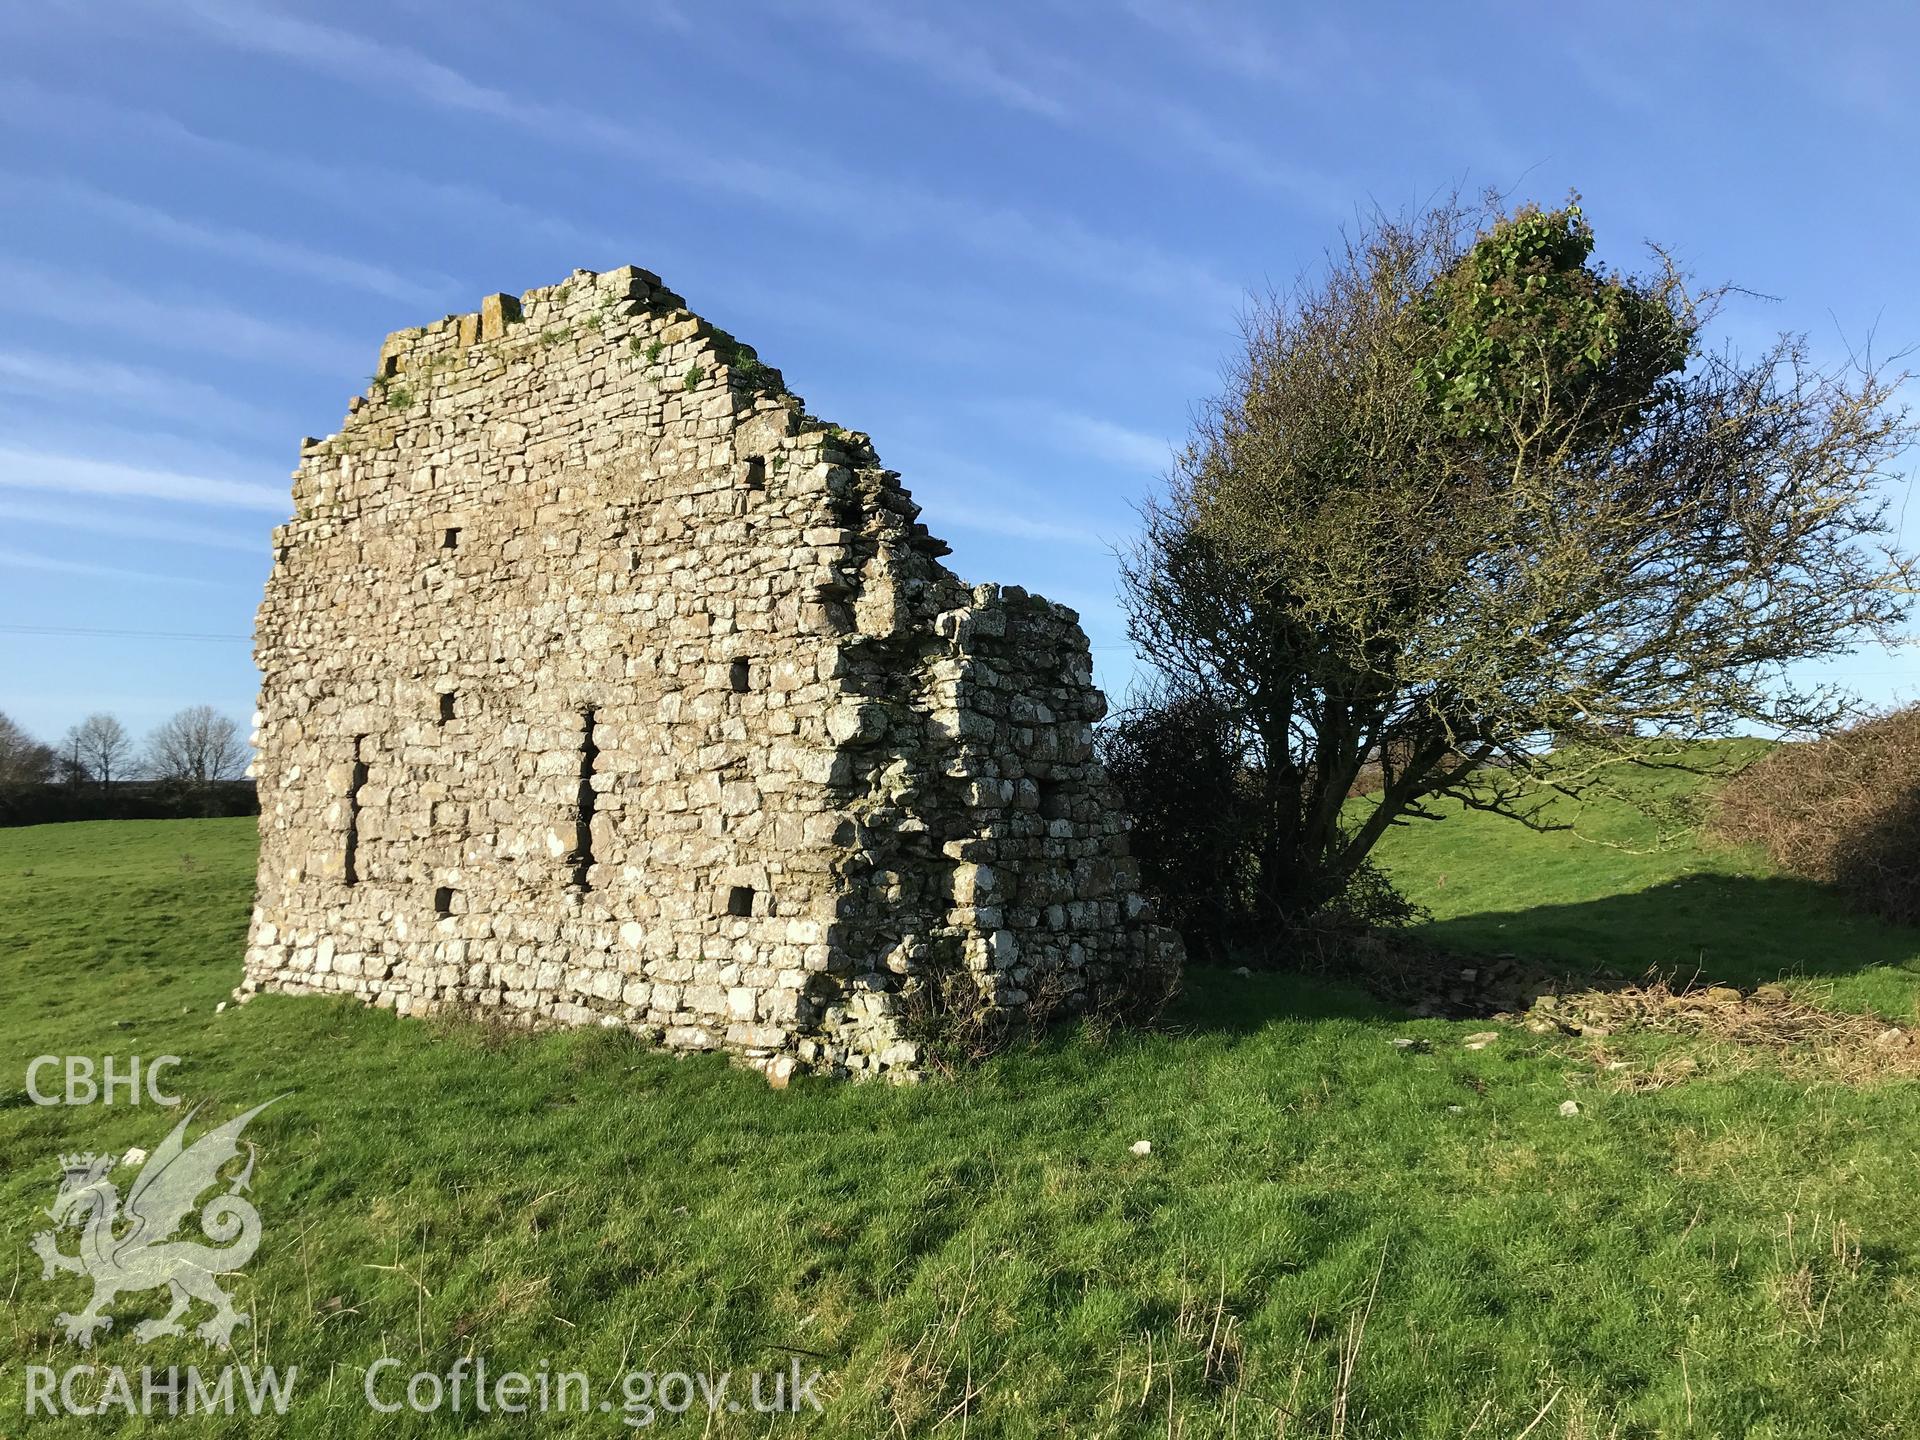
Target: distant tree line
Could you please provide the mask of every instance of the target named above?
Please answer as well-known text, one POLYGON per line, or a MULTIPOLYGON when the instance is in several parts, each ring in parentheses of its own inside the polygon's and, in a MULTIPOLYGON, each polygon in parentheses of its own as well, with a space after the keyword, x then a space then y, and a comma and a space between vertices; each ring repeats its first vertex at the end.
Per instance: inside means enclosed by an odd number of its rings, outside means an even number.
POLYGON ((67 730, 57 743, 42 742, 4 714, 0 714, 0 824, 24 824, 73 819, 144 818, 250 813, 256 808, 250 782, 243 781, 250 750, 238 723, 206 704, 181 709, 139 742, 113 714, 95 712, 67 730))

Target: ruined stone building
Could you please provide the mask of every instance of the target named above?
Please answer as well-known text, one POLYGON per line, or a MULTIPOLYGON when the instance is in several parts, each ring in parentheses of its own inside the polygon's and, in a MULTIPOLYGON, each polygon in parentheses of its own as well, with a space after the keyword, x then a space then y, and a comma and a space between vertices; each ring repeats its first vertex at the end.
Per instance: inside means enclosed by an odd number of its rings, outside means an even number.
POLYGON ((535 1022, 621 1025, 673 1048, 730 1050, 782 1082, 796 1067, 862 1073, 916 1067, 921 1015, 1009 1014, 1165 984, 1178 962, 1178 940, 1152 923, 1091 738, 1104 708, 1075 613, 1012 587, 962 584, 866 437, 815 420, 752 351, 695 316, 651 273, 627 268, 570 280, 388 337, 368 394, 354 398, 340 434, 305 442, 256 630, 261 861, 241 998, 258 991, 338 992, 409 1013, 460 1005, 535 1022))

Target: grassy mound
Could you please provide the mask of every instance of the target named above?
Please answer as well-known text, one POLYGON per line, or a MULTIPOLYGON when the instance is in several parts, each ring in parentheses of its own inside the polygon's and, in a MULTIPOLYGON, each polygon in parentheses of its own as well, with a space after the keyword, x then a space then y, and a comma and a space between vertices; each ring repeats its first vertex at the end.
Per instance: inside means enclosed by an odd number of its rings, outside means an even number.
MULTIPOLYGON (((1395 883, 1433 916, 1417 933, 1426 940, 1474 955, 1512 954, 1579 967, 1605 967, 1634 978, 1650 972, 1681 983, 1751 985, 1777 980, 1842 1009, 1877 1011, 1896 1019, 1911 1019, 1920 985, 1920 929, 1885 924, 1851 910, 1841 894, 1785 871, 1758 848, 1715 841, 1695 825, 1709 813, 1719 784, 1689 770, 1622 770, 1611 782, 1624 798, 1557 803, 1544 818, 1572 828, 1538 833, 1508 819, 1445 802, 1434 806, 1445 818, 1394 828, 1375 853, 1395 883)), ((1767 748, 1754 741, 1702 749, 1701 763, 1749 761, 1767 748)))
MULTIPOLYGON (((198 1340, 133 1341, 132 1324, 165 1308, 158 1291, 123 1296, 114 1329, 85 1354, 62 1339, 53 1317, 85 1299, 79 1276, 43 1280, 27 1245, 58 1182, 58 1152, 154 1147, 178 1113, 143 1107, 37 1108, 18 1091, 28 1056, 183 1056, 169 1081, 218 1120, 284 1094, 252 1127, 264 1246, 234 1287, 255 1323, 238 1334, 235 1358, 300 1371, 289 1415, 259 1433, 329 1436, 519 1432, 523 1416, 375 1415, 361 1397, 365 1368, 394 1355, 404 1374, 483 1356, 490 1371, 584 1371, 615 1412, 547 1414, 543 1434, 617 1435, 624 1371, 824 1369, 823 1416, 656 1415, 653 1428, 686 1435, 1249 1436, 1629 1436, 1862 1437, 1919 1434, 1920 1232, 1910 1201, 1920 1123, 1920 1086, 1814 1084, 1765 1065, 1651 1089, 1621 1079, 1668 1061, 1661 1037, 1615 1045, 1629 1069, 1598 1068, 1561 1037, 1396 1016, 1355 993, 1295 980, 1201 972, 1163 1033, 1103 1037, 1067 1031, 952 1082, 905 1089, 803 1082, 783 1094, 717 1059, 673 1060, 601 1032, 507 1038, 469 1025, 410 1021, 328 1000, 271 998, 214 1013, 237 978, 253 861, 249 821, 68 825, 0 833, 1 1214, 8 1266, 0 1433, 67 1433, 74 1423, 22 1417, 25 1366, 217 1364, 198 1340)), ((1699 941, 1758 972, 1835 960, 1833 912, 1776 898, 1775 920, 1729 936, 1706 918, 1704 885, 1775 882, 1764 870, 1717 871, 1704 852, 1652 861, 1549 839, 1538 870, 1569 923, 1515 927, 1542 907, 1510 872, 1541 840, 1488 830, 1470 815, 1397 852, 1454 939, 1601 946, 1612 900, 1671 923, 1659 936, 1613 932, 1654 959, 1699 941)), ((1887 958, 1832 981, 1893 998, 1913 933, 1863 929, 1887 958)), ((135 1435, 158 1425, 106 1416, 90 1432, 135 1435)))

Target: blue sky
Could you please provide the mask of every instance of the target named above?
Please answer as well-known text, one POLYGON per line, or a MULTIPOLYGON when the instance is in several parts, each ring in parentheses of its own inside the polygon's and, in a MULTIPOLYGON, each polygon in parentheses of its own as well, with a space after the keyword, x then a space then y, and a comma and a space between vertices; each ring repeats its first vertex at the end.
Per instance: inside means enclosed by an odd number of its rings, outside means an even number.
MULTIPOLYGON (((301 435, 334 431, 387 332, 588 269, 634 262, 659 272, 698 311, 753 343, 820 415, 872 434, 968 577, 1023 584, 1082 610, 1104 684, 1122 692, 1133 667, 1115 606, 1112 548, 1218 375, 1248 293, 1290 282, 1363 209, 1408 207, 1456 185, 1550 202, 1581 190, 1609 262, 1634 266, 1658 239, 1699 276, 1775 296, 1733 303, 1722 335, 1749 350, 1780 329, 1805 330, 1826 357, 1920 343, 1916 252, 1920 13, 1907 6, 1613 5, 1601 23, 1569 6, 1272 6, 1192 0, 941 5, 824 0, 779 4, 244 3, 240 0, 57 0, 0 14, 0 709, 49 740, 92 709, 111 709, 139 734, 180 706, 207 701, 245 719, 256 683, 246 643, 301 435)), ((1868 652, 1830 669, 1878 700, 1920 696, 1920 656, 1868 652)))

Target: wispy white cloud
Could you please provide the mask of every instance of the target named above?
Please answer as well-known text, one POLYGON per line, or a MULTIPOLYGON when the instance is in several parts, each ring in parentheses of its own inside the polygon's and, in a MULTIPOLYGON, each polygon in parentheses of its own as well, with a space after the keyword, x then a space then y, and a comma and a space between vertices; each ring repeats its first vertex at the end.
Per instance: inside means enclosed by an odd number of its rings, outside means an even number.
POLYGON ((668 30, 683 35, 695 33, 699 27, 696 21, 687 14, 682 6, 672 0, 631 0, 633 2, 621 8, 630 16, 650 28, 668 30))
POLYGON ((168 243, 320 282, 429 306, 443 302, 456 286, 446 277, 412 279, 386 267, 323 252, 297 242, 262 235, 237 227, 209 224, 115 196, 73 179, 0 172, 0 180, 17 202, 36 201, 86 213, 124 229, 168 243))
POLYGON ((1158 475, 1167 469, 1173 453, 1173 446, 1167 438, 1127 427, 1100 418, 1058 409, 1047 416, 1047 423, 1058 444, 1089 457, 1149 475, 1158 475))
POLYGON ((1097 277, 1103 285, 1130 294, 1174 302, 1185 312, 1209 316, 1236 311, 1246 303, 1247 289, 1220 276, 1211 266, 1145 242, 1118 237, 1059 214, 1040 218, 1026 212, 942 201, 921 207, 930 229, 937 229, 983 251, 1041 263, 1062 273, 1097 277))
POLYGON ((0 350, 0 392, 45 398, 81 396, 94 408, 105 405, 178 415, 195 413, 285 434, 292 425, 271 411, 234 398, 227 390, 149 369, 100 360, 78 360, 31 350, 0 350))
MULTIPOLYGON (((85 136, 103 145, 137 138, 143 146, 169 146, 256 182, 299 195, 333 210, 388 223, 416 215, 465 226, 504 229, 550 241, 574 262, 602 268, 634 261, 660 270, 718 323, 734 325, 678 278, 685 272, 655 253, 635 253, 635 238, 463 183, 366 164, 337 166, 287 153, 270 152, 194 130, 170 116, 16 79, 0 78, 0 124, 34 132, 85 136)), ((1205 332, 1173 383, 1211 389, 1213 378, 1197 359, 1231 341, 1229 319, 1246 301, 1245 292, 1203 264, 1140 242, 1119 239, 1061 216, 1037 219, 1022 211, 954 203, 931 222, 979 251, 1008 255, 1081 257, 1089 271, 1134 294, 1177 299, 1192 323, 1170 336, 1167 318, 1143 306, 1110 307, 1098 317, 1106 335, 1126 334, 1127 341, 1099 340, 1093 344, 1124 351, 1156 336, 1158 364, 1205 332)), ((1044 304, 1016 303, 984 277, 965 298, 974 325, 955 327, 944 309, 955 293, 902 284, 868 295, 857 309, 838 297, 742 272, 710 299, 744 320, 777 315, 784 324, 804 316, 807 329, 899 348, 953 365, 991 367, 1001 363, 1010 337, 1052 335, 1076 305, 1072 297, 1050 296, 1044 304)), ((296 422, 274 421, 278 433, 292 433, 296 422)))
POLYGON ((278 59, 390 97, 404 93, 429 106, 486 117, 569 147, 587 145, 629 157, 673 183, 837 227, 852 213, 863 214, 870 225, 940 235, 980 252, 1101 286, 1199 305, 1238 305, 1245 293, 1199 262, 1090 227, 1063 214, 987 205, 849 171, 819 156, 785 152, 775 161, 718 151, 683 132, 654 130, 559 103, 521 97, 477 81, 419 51, 370 39, 332 26, 219 0, 178 0, 149 13, 189 25, 220 43, 278 59))
MULTIPOLYGON (((1160 143, 1170 142, 1221 174, 1289 195, 1300 207, 1320 217, 1342 216, 1350 212, 1351 198, 1346 181, 1324 173, 1313 166, 1288 159, 1279 147, 1217 124, 1192 106, 1162 98, 1146 101, 1142 110, 1149 121, 1148 131, 1160 143)), ((1115 96, 1116 104, 1125 104, 1124 96, 1115 96)))
POLYGON ((217 583, 201 577, 158 573, 111 565, 34 554, 0 546, 0 566, 113 580, 204 586, 217 583))
POLYGON ((115 462, 71 455, 0 447, 0 486, 58 492, 71 495, 135 496, 181 503, 257 510, 286 515, 292 507, 287 491, 255 482, 151 469, 115 462))
POLYGON ((1110 550, 1109 542, 1085 526, 1035 518, 1030 512, 951 493, 938 486, 928 486, 924 482, 916 488, 916 497, 927 509, 933 531, 977 532, 1018 539, 1070 545, 1100 551, 1110 550))
POLYGON ((0 78, 0 124, 41 133, 83 135, 101 142, 136 139, 144 146, 174 148, 343 213, 388 220, 401 216, 428 215, 442 222, 508 228, 523 235, 553 239, 612 265, 631 262, 628 239, 470 184, 390 168, 371 161, 341 166, 283 151, 270 151, 199 131, 165 113, 56 89, 18 78, 0 78))
POLYGON ((1317 212, 1340 212, 1349 199, 1331 177, 1247 137, 1239 124, 1224 124, 1209 111, 1155 89, 1151 83, 1026 43, 1003 16, 984 17, 968 31, 964 6, 940 11, 956 23, 942 25, 879 0, 802 0, 789 10, 795 19, 811 27, 826 22, 851 43, 889 61, 913 67, 947 86, 1168 160, 1195 161, 1242 184, 1285 192, 1317 212))
POLYGON ((1144 430, 1061 406, 1021 401, 980 403, 976 408, 1008 429, 1035 438, 1060 453, 1131 471, 1145 479, 1166 473, 1176 451, 1176 442, 1166 434, 1144 430))
MULTIPOLYGON (((1405 23, 1359 11, 1223 3, 1219 0, 1125 0, 1124 12, 1197 64, 1252 83, 1247 93, 1269 97, 1277 90, 1318 115, 1331 103, 1344 112, 1392 116, 1431 135, 1444 136, 1454 153, 1499 183, 1513 184, 1538 157, 1529 148, 1538 138, 1508 134, 1485 103, 1486 88, 1455 78, 1455 71, 1433 65, 1431 53, 1405 23)), ((1189 144, 1224 170, 1240 169, 1293 192, 1325 217, 1349 220, 1375 198, 1357 191, 1350 180, 1280 156, 1273 146, 1249 145, 1237 130, 1212 126, 1185 131, 1189 144)), ((1186 123, 1175 111, 1159 111, 1159 124, 1179 132, 1186 123)))
MULTIPOLYGON (((155 17, 189 25, 208 38, 246 52, 265 55, 390 97, 404 95, 435 108, 481 115, 568 145, 589 144, 651 160, 685 178, 698 178, 708 187, 783 203, 800 202, 819 189, 803 166, 705 154, 689 137, 646 129, 631 121, 609 119, 570 104, 522 97, 476 80, 418 50, 257 6, 232 4, 225 0, 169 0, 144 7, 155 17)), ((810 210, 833 204, 831 197, 816 194, 807 204, 810 210)))
POLYGON ((1054 120, 1067 120, 1072 114, 1060 95, 1060 81, 1068 78, 1063 67, 1055 72, 1054 83, 1033 74, 1033 65, 1015 66, 979 42, 929 21, 924 12, 861 0, 801 0, 788 11, 795 19, 810 26, 831 24, 850 40, 872 53, 932 74, 955 89, 981 95, 1006 106, 1054 120))
POLYGON ((81 508, 0 500, 0 517, 20 525, 33 525, 134 538, 153 543, 189 545, 246 552, 264 559, 270 549, 264 522, 259 533, 253 535, 214 527, 144 515, 129 515, 120 510, 96 506, 81 508))
POLYGON ((552 107, 516 100, 505 91, 474 81, 452 68, 405 47, 389 46, 344 30, 275 11, 264 6, 227 4, 219 0, 165 0, 164 4, 148 5, 149 12, 187 19, 214 38, 238 48, 288 59, 370 88, 404 87, 437 104, 523 121, 543 115, 558 121, 568 113, 567 107, 552 107))
POLYGON ((1291 33, 1280 33, 1274 21, 1282 12, 1266 7, 1250 13, 1206 0, 1125 0, 1124 10, 1138 22, 1178 45, 1202 64, 1246 78, 1304 87, 1353 68, 1351 43, 1334 26, 1321 22, 1308 29, 1295 22, 1291 33))
POLYGON ((62 324, 117 332, 160 347, 204 351, 250 361, 266 361, 303 369, 350 373, 371 368, 372 356, 362 348, 314 331, 242 312, 211 299, 164 299, 99 276, 66 272, 0 256, 0 291, 7 309, 38 315, 62 324))
POLYGON ((1044 492, 1019 476, 940 449, 909 445, 903 447, 903 483, 926 513, 923 518, 935 534, 968 531, 1110 552, 1113 535, 1125 529, 1125 525, 1091 513, 1064 512, 1053 498, 1058 492, 1044 492))

